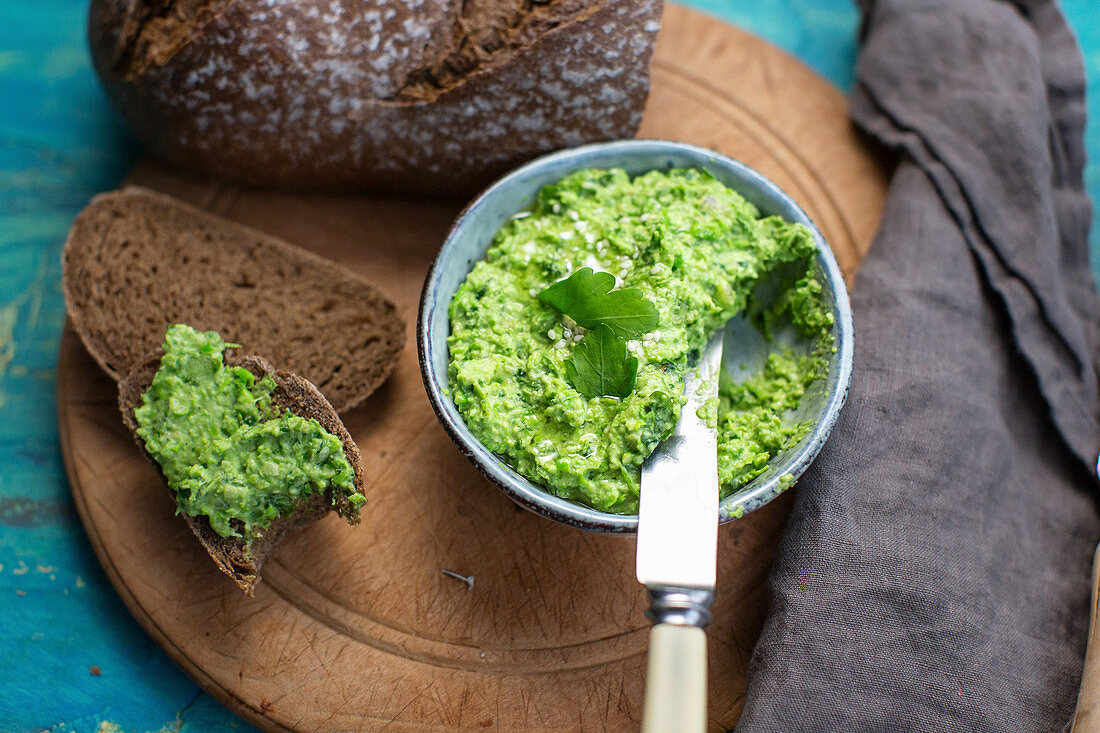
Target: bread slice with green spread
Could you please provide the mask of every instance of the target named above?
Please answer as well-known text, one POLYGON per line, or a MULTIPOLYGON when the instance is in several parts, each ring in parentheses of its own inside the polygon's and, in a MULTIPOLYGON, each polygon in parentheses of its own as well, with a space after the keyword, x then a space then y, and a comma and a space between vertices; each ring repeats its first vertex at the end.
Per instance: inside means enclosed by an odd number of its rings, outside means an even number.
POLYGON ((392 372, 405 340, 405 326, 393 303, 369 282, 341 266, 274 237, 146 189, 129 187, 97 196, 76 218, 63 253, 63 286, 69 319, 93 358, 117 381, 121 379, 161 345, 167 325, 183 322, 201 330, 228 331, 242 344, 244 353, 256 353, 316 384, 340 414, 364 401, 392 372))
POLYGON ((358 525, 363 499, 364 472, 359 450, 331 404, 309 380, 275 368, 259 356, 236 356, 216 334, 197 332, 184 326, 171 327, 164 347, 132 370, 119 384, 119 404, 123 419, 141 450, 172 490, 180 514, 220 569, 232 578, 245 593, 252 596, 265 559, 288 533, 334 510, 351 525, 358 525), (177 338, 199 338, 194 353, 182 362, 171 346, 174 329, 177 338), (207 366, 223 380, 205 391, 193 387, 208 375, 197 375, 193 361, 207 366), (335 467, 326 474, 318 469, 327 465, 335 467))

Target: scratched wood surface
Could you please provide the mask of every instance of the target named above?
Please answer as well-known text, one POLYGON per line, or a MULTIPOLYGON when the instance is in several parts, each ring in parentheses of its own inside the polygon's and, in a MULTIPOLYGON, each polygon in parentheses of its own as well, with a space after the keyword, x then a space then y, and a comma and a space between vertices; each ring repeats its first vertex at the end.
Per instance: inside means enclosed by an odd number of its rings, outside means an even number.
MULTIPOLYGON (((62 339, 58 378, 59 430, 76 507, 107 575, 138 622, 209 693, 263 730, 630 730, 639 722, 646 647, 645 594, 633 579, 634 541, 567 529, 520 510, 479 476, 441 431, 423 393, 413 348, 407 348, 393 377, 368 404, 345 419, 368 465, 368 506, 362 527, 351 529, 332 516, 295 535, 269 560, 254 600, 245 597, 217 571, 173 512, 170 496, 138 454, 114 410, 115 386, 93 364, 70 330, 62 339), (473 589, 439 572, 444 568, 475 576, 473 589)), ((691 11, 670 5, 654 62, 653 89, 640 136, 683 140, 723 151, 762 171, 795 197, 820 226, 850 277, 878 224, 884 193, 882 170, 854 137, 841 93, 793 59, 758 39, 691 11)), ((345 264, 375 281, 395 300, 412 328, 422 277, 459 204, 398 199, 263 194, 178 178, 152 165, 140 164, 129 179, 273 233, 345 264)), ((720 533, 719 587, 710 634, 710 728, 728 730, 740 714, 748 658, 763 619, 766 577, 790 503, 784 497, 720 533)))

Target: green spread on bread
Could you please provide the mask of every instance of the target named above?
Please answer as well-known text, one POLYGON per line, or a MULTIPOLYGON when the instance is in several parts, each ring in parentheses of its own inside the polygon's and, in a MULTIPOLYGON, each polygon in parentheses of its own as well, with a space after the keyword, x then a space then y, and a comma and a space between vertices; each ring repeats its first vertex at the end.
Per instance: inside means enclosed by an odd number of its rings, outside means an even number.
POLYGON ((260 536, 275 518, 291 516, 300 505, 328 487, 355 506, 366 500, 354 487, 355 474, 339 439, 314 420, 280 410, 271 401, 276 384, 270 375, 258 380, 247 368, 226 366, 223 353, 237 345, 224 342, 216 332, 199 332, 186 325, 173 325, 167 329, 160 366, 135 413, 138 435, 160 467, 174 493, 179 513, 207 517, 213 530, 223 537, 239 537, 247 542, 260 536))

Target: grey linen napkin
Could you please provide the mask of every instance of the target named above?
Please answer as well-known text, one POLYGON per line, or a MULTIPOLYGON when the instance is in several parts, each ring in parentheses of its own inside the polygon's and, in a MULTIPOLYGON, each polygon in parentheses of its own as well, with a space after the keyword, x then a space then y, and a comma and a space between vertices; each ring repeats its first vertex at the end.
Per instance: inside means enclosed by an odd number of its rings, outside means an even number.
POLYGON ((848 405, 823 453, 799 483, 789 525, 773 571, 771 608, 751 663, 745 709, 736 731, 1046 731, 1062 729, 1073 712, 1086 642, 1091 555, 1100 536, 1094 470, 1100 445, 1098 377, 1100 306, 1086 257, 1090 206, 1083 188, 1084 73, 1074 38, 1054 4, 1040 0, 867 0, 852 116, 861 128, 898 155, 882 225, 855 282, 856 364, 848 405))

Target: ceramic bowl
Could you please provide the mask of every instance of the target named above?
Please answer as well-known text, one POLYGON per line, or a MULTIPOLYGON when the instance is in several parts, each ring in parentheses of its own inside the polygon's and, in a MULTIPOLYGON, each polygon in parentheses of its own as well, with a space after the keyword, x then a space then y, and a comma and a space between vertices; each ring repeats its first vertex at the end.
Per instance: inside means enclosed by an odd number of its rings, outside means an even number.
MULTIPOLYGON (((767 471, 721 502, 720 516, 722 523, 749 513, 772 500, 807 468, 824 443, 845 400, 852 367, 853 342, 850 307, 840 269, 820 232, 802 209, 775 184, 748 166, 712 151, 685 144, 654 140, 630 140, 582 146, 553 153, 531 161, 500 179, 469 204, 455 222, 428 273, 422 293, 418 317, 417 348, 427 395, 443 427, 461 450, 478 469, 519 505, 558 522, 592 531, 628 533, 637 531, 637 516, 605 513, 555 496, 529 481, 484 447, 467 428, 448 394, 448 308, 455 292, 476 262, 481 261, 495 234, 512 215, 530 208, 539 189, 576 171, 591 168, 622 168, 632 175, 678 167, 703 168, 758 207, 763 215, 776 215, 808 226, 818 247, 817 263, 824 285, 825 297, 833 312, 836 350, 823 383, 812 387, 794 418, 813 420, 813 429, 799 442, 774 458, 767 471)), ((784 342, 799 347, 791 334, 780 334, 769 344, 750 326, 737 318, 727 327, 727 368, 752 371, 762 365, 769 349, 784 342)))

